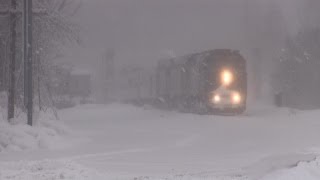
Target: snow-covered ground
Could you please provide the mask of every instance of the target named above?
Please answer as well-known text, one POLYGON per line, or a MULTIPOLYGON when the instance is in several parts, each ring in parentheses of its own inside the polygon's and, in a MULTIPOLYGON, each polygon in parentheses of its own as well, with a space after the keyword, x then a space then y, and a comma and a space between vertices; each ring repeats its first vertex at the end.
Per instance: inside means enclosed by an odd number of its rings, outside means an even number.
MULTIPOLYGON (((38 121, 34 122, 35 126, 33 127, 26 125, 26 117, 22 112, 16 119, 12 119, 10 123, 7 122, 5 116, 1 116, 7 112, 0 108, 0 153, 4 154, 17 151, 23 151, 43 149, 63 149, 72 146, 69 141, 73 132, 65 125, 63 121, 56 120, 56 119, 51 117, 47 114, 43 113, 35 113, 39 117, 38 121)), ((74 138, 75 141, 77 138, 74 138)))
MULTIPOLYGON (((265 180, 278 179, 320 179, 320 171, 318 155, 320 144, 320 123, 319 119, 320 111, 295 111, 287 109, 277 109, 266 106, 257 106, 241 116, 218 116, 187 114, 163 111, 147 107, 142 108, 120 104, 110 105, 85 105, 59 112, 61 119, 72 132, 65 134, 57 133, 68 146, 56 145, 61 148, 52 148, 56 142, 47 137, 45 142, 50 141, 52 145, 38 148, 29 148, 18 151, 8 151, 0 153, 0 180, 14 179, 157 179, 187 180, 192 179, 237 179, 261 179, 265 180)), ((0 132, 12 128, 16 131, 23 129, 34 132, 34 128, 17 128, 7 124, 0 132)))

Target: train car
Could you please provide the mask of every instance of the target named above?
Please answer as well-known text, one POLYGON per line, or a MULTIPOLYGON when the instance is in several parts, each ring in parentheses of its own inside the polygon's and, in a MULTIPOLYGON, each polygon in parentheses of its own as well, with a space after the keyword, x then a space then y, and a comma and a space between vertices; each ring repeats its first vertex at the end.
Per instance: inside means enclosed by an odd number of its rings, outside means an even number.
POLYGON ((247 88, 246 60, 240 55, 239 51, 227 49, 217 49, 189 55, 181 57, 164 60, 159 61, 156 69, 156 96, 170 108, 176 108, 182 111, 189 112, 206 113, 216 112, 237 114, 244 112, 246 108, 247 88))
POLYGON ((142 105, 147 103, 151 105, 156 98, 155 91, 156 83, 154 69, 152 68, 144 68, 137 65, 128 65, 123 67, 116 75, 115 91, 113 93, 113 97, 117 100, 121 102, 132 103, 136 105, 142 105))

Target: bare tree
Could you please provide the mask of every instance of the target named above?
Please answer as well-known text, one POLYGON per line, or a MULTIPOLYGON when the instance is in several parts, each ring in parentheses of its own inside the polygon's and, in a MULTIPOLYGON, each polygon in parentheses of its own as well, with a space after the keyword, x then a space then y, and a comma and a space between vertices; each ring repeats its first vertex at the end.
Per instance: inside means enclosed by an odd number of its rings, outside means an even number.
MULTIPOLYGON (((79 27, 72 22, 71 18, 75 15, 81 4, 79 1, 69 0, 34 0, 33 17, 33 22, 34 26, 33 31, 33 39, 34 43, 33 54, 34 60, 33 58, 34 74, 33 83, 36 88, 35 89, 36 96, 39 107, 47 104, 40 103, 42 98, 46 97, 45 92, 49 91, 47 87, 50 80, 50 68, 53 64, 53 59, 59 55, 63 45, 70 43, 76 44, 80 43, 79 32, 79 27)), ((1 75, 0 82, 0 89, 7 89, 6 85, 10 82, 9 105, 8 118, 14 118, 15 107, 24 107, 23 102, 21 98, 23 86, 23 64, 21 60, 22 54, 21 48, 22 44, 22 27, 22 16, 18 15, 22 11, 23 1, 17 0, 0 0, 0 10, 3 16, 0 16, 0 47, 2 47, 0 53, 0 64, 5 66, 1 66, 0 71, 1 75), (8 33, 8 25, 5 24, 7 20, 10 28, 11 27, 11 33, 8 33), (7 55, 7 49, 11 51, 10 56, 7 55), (11 73, 11 79, 7 78, 9 73, 11 73), (10 11, 11 7, 15 9, 14 11, 10 11), (12 45, 8 48, 9 43, 12 45)))
POLYGON ((286 46, 283 50, 281 59, 278 67, 277 76, 277 83, 279 91, 282 91, 285 97, 285 102, 287 106, 298 108, 316 107, 320 107, 320 99, 318 95, 320 88, 319 84, 320 74, 319 70, 320 66, 320 50, 320 28, 310 28, 304 30, 300 31, 297 35, 289 37, 287 41, 286 46))
POLYGON ((52 79, 51 75, 54 74, 52 71, 57 68, 51 68, 56 65, 54 65, 53 59, 59 56, 62 52, 61 47, 69 43, 76 44, 80 44, 79 31, 79 27, 72 22, 71 18, 75 15, 81 4, 79 1, 69 0, 40 0, 35 4, 35 8, 37 8, 41 11, 45 12, 45 15, 35 16, 34 21, 34 34, 38 35, 34 39, 35 46, 34 55, 35 59, 34 63, 35 65, 34 72, 35 76, 34 79, 36 97, 39 110, 43 110, 47 109, 46 107, 51 106, 52 107, 54 103, 52 98, 51 84, 52 79))

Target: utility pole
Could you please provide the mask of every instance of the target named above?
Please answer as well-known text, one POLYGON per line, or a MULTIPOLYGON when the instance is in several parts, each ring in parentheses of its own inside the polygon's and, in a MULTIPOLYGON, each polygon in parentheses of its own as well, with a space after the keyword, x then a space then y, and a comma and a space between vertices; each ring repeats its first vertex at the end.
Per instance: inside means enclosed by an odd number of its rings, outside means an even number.
POLYGON ((15 12, 17 7, 17 3, 16 0, 11 0, 10 20, 9 22, 10 24, 10 36, 11 40, 10 45, 10 74, 9 92, 8 97, 8 121, 10 121, 13 117, 14 119, 15 105, 15 91, 16 71, 16 26, 17 16, 15 12))
POLYGON ((23 85, 24 93, 24 107, 26 111, 27 103, 27 99, 28 92, 27 94, 28 81, 27 64, 27 53, 28 49, 27 48, 27 43, 28 39, 27 37, 28 35, 27 26, 28 28, 27 23, 27 0, 23 0, 23 59, 24 67, 24 87, 23 85))
POLYGON ((32 6, 32 0, 26 0, 27 4, 26 7, 27 23, 25 31, 27 31, 27 42, 24 43, 27 43, 27 58, 25 59, 27 62, 27 69, 26 67, 27 73, 27 87, 28 85, 27 92, 27 98, 28 96, 27 105, 27 113, 28 125, 32 126, 33 124, 33 78, 33 66, 32 47, 33 43, 32 41, 33 35, 32 37, 33 27, 33 20, 32 15, 33 17, 32 6))
POLYGON ((24 42, 23 49, 24 71, 24 100, 25 106, 27 110, 28 124, 32 126, 33 108, 33 64, 32 47, 33 43, 32 42, 33 38, 32 34, 33 22, 33 14, 40 15, 47 15, 46 11, 40 9, 34 13, 32 10, 32 0, 23 0, 23 8, 24 8, 22 13, 17 10, 17 0, 11 0, 11 6, 9 10, 0 11, 0 15, 6 15, 4 16, 10 15, 10 33, 11 37, 10 50, 10 68, 9 66, 10 81, 8 101, 8 120, 14 117, 15 98, 14 93, 15 95, 16 67, 16 35, 17 37, 16 29, 16 25, 18 17, 22 14, 23 18, 24 26, 23 24, 24 30, 24 42))

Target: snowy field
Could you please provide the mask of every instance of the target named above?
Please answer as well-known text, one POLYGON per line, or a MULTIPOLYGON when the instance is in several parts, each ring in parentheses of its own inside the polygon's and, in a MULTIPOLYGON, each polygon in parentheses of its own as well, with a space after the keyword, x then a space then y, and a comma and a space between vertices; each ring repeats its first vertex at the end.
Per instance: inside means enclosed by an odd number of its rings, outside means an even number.
POLYGON ((0 119, 0 174, 0 180, 34 179, 39 180, 46 179, 90 179, 145 180, 149 179, 160 180, 181 180, 206 179, 228 180, 259 179, 265 180, 320 179, 320 158, 316 158, 320 152, 320 111, 297 111, 261 106, 251 109, 243 116, 217 116, 186 114, 157 110, 150 107, 135 107, 128 105, 115 104, 111 105, 85 105, 59 112, 61 121, 40 121, 34 129, 20 124, 12 126, 0 119))

